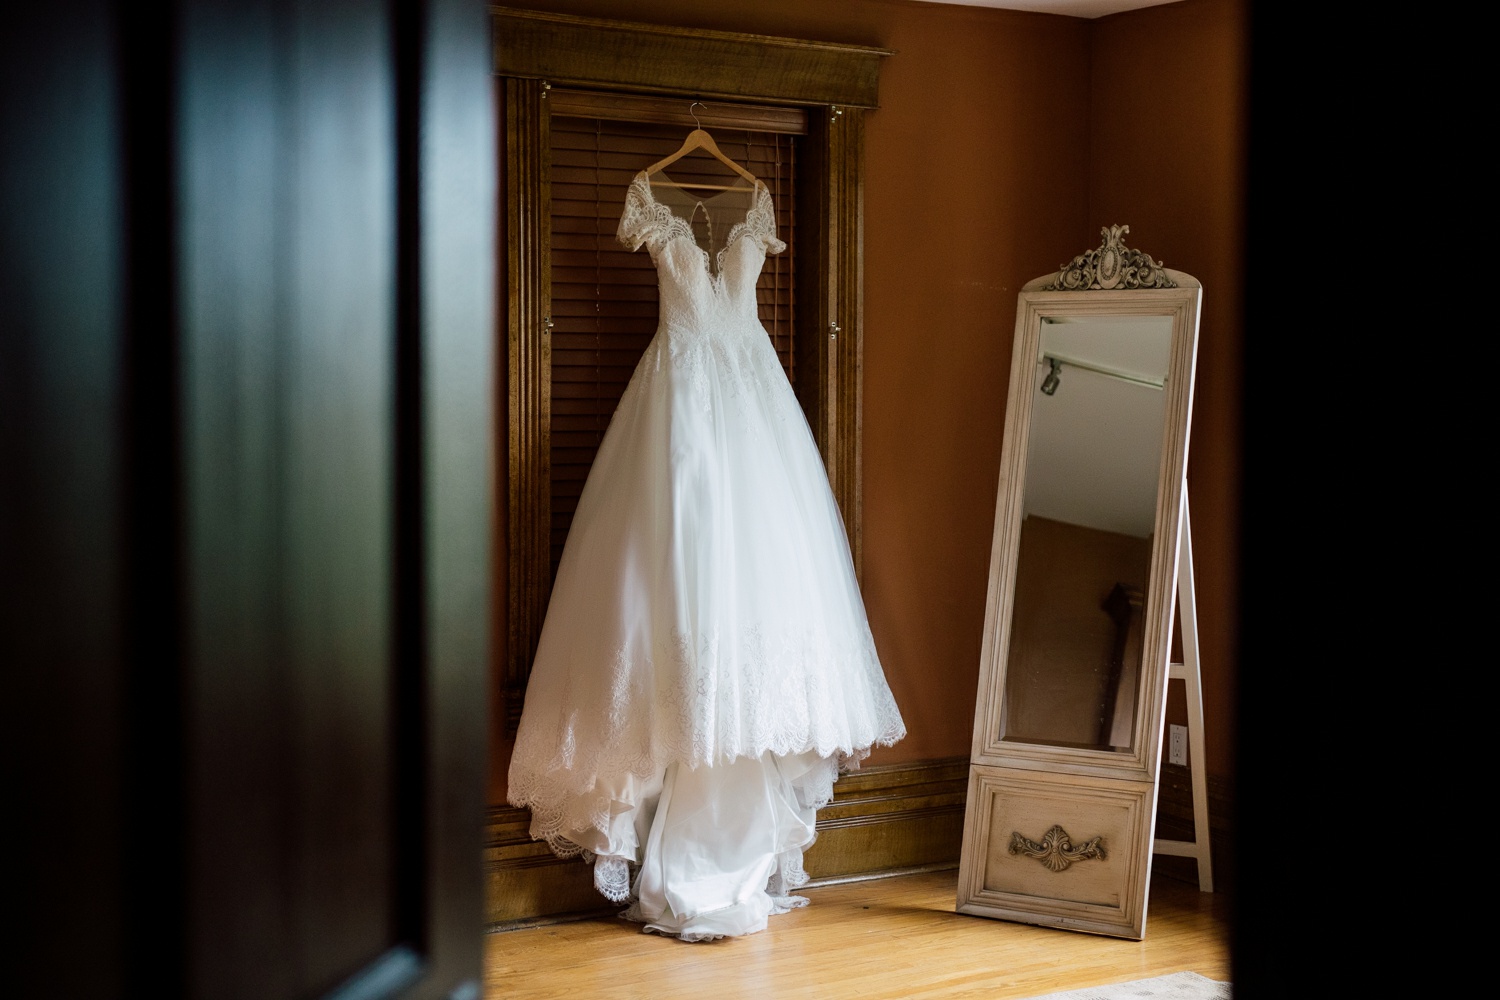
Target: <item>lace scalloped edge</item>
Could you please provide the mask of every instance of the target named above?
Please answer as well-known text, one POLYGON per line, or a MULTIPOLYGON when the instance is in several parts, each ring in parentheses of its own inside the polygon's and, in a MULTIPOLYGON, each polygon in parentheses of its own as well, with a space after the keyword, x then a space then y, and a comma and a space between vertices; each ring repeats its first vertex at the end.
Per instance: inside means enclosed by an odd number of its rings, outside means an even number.
POLYGON ((593 857, 593 871, 595 888, 612 903, 621 904, 629 902, 631 898, 631 882, 629 865, 623 858, 592 856, 590 852, 584 852, 587 858, 593 857))
MULTIPOLYGON (((633 252, 646 244, 654 259, 666 242, 680 234, 697 246, 690 225, 667 206, 654 200, 643 171, 634 177, 628 189, 625 205, 616 233, 618 242, 633 252)), ((722 248, 714 255, 715 272, 721 273, 724 253, 742 236, 749 235, 760 243, 768 254, 780 254, 788 245, 777 237, 774 211, 768 186, 758 181, 756 194, 744 220, 732 226, 722 248)), ((706 258, 709 254, 698 247, 706 258)))

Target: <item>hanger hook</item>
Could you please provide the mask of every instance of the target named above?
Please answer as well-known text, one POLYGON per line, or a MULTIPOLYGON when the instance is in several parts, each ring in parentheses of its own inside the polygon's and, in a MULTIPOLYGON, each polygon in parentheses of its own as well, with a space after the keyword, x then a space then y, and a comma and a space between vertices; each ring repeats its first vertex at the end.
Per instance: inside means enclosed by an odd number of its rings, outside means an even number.
POLYGON ((701 123, 697 115, 693 112, 693 108, 699 106, 704 106, 706 110, 706 105, 702 105, 700 101, 695 101, 690 105, 689 112, 694 119, 696 128, 701 129, 701 123))

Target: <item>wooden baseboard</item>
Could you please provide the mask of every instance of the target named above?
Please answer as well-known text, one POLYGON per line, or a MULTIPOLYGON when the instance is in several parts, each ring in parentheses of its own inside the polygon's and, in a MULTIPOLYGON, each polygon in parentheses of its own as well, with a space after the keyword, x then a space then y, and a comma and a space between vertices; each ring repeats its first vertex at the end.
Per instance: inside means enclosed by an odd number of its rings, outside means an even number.
MULTIPOLYGON (((818 813, 818 839, 803 860, 814 886, 958 867, 968 778, 967 757, 865 768, 839 778, 832 802, 818 813)), ((591 869, 577 859, 557 859, 544 844, 531 840, 529 810, 499 806, 490 810, 484 861, 489 928, 496 932, 611 913, 617 910, 594 889, 591 869)), ((1191 840, 1193 834, 1190 772, 1183 766, 1163 764, 1158 791, 1157 837, 1191 840)), ((1232 876, 1232 795, 1227 783, 1210 775, 1208 783, 1211 847, 1217 889, 1228 890, 1232 876)), ((1196 864, 1190 859, 1158 854, 1153 866, 1170 877, 1197 884, 1196 864)))
MULTIPOLYGON (((839 778, 832 802, 818 813, 818 840, 805 853, 804 863, 812 886, 954 867, 958 865, 967 782, 968 758, 949 758, 941 760, 865 768, 839 778)), ((593 887, 591 869, 577 859, 557 859, 544 844, 530 840, 530 811, 501 806, 490 810, 484 860, 489 928, 495 932, 615 912, 617 908, 608 903, 593 887)))
POLYGON ((529 835, 531 816, 529 810, 507 806, 490 808, 483 862, 488 926, 493 930, 505 930, 608 912, 612 908, 593 886, 591 869, 577 859, 558 859, 543 842, 533 841, 529 835))
POLYGON ((967 757, 872 767, 843 776, 836 785, 834 799, 818 814, 817 841, 805 852, 804 863, 813 885, 958 866, 968 775, 967 757))

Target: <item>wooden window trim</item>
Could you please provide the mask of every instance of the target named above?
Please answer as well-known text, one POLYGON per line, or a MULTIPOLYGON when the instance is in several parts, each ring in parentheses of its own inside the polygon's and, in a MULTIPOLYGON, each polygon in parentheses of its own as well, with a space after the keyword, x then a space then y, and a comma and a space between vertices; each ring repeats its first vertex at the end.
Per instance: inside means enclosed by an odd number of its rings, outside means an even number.
POLYGON ((505 120, 503 162, 505 196, 508 500, 505 522, 507 645, 502 687, 504 731, 514 735, 550 592, 550 141, 549 92, 554 85, 699 99, 714 97, 744 102, 809 106, 807 133, 799 158, 797 313, 800 396, 846 525, 857 573, 862 567, 861 462, 864 111, 875 107, 880 60, 891 52, 870 47, 641 24, 492 7, 495 75, 500 78, 505 120))

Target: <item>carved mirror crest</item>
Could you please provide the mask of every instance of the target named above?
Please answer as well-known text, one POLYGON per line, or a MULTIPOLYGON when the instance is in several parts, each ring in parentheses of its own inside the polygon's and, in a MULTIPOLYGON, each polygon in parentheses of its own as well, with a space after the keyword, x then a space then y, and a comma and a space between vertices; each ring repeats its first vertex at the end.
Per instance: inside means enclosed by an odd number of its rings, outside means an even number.
POLYGON ((1201 291, 1198 281, 1124 245, 1127 226, 1104 227, 1101 245, 1021 289, 1018 307, 997 504, 957 906, 960 912, 1137 939, 1143 936, 1183 518, 1184 484, 1201 291))

